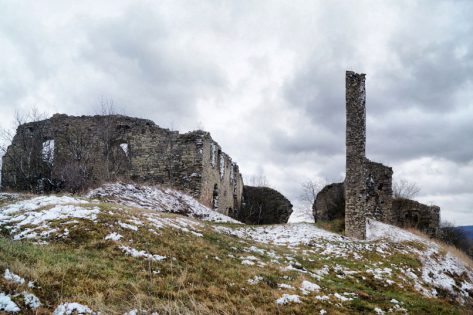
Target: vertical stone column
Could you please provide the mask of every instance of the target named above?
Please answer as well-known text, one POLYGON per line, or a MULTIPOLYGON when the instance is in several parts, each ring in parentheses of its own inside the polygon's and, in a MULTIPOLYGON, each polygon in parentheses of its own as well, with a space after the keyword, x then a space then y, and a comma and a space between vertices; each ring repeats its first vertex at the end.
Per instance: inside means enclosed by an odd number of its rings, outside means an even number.
POLYGON ((364 183, 366 175, 365 164, 366 122, 366 103, 365 74, 357 74, 351 71, 346 71, 346 168, 345 191, 345 232, 347 236, 361 239, 365 239, 366 229, 366 212, 364 199, 365 191, 364 183))

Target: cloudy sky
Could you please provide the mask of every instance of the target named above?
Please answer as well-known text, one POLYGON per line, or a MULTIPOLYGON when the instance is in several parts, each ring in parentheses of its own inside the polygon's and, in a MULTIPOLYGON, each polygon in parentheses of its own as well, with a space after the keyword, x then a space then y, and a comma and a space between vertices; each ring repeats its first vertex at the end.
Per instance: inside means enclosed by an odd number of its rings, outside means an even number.
POLYGON ((297 204, 302 182, 309 180, 343 181, 345 158, 345 124, 344 77, 346 69, 367 73, 368 158, 393 166, 396 180, 403 179, 416 183, 421 189, 418 200, 442 206, 442 219, 461 225, 473 223, 473 1, 418 1, 412 0, 374 1, 264 1, 175 1, 0 1, 0 107, 1 127, 8 127, 16 111, 26 111, 34 106, 50 114, 57 112, 77 115, 98 113, 102 100, 112 100, 118 111, 128 115, 152 119, 160 126, 185 131, 201 128, 207 129, 238 164, 245 176, 265 175, 269 183, 297 204))

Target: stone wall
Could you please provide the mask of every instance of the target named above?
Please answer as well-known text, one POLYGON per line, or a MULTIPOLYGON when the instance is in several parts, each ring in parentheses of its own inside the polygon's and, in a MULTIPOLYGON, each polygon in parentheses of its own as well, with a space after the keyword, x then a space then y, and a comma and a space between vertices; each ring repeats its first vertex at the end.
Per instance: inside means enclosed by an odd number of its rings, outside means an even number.
POLYGON ((57 114, 49 119, 25 124, 18 127, 17 132, 3 159, 2 170, 2 189, 42 192, 50 190, 64 190, 73 192, 108 181, 131 179, 138 182, 166 185, 182 190, 198 199, 206 205, 226 214, 241 205, 243 185, 242 177, 237 166, 212 138, 208 132, 196 131, 183 134, 159 127, 149 120, 116 115, 77 117, 57 114))
POLYGON ((366 100, 365 75, 347 71, 346 76, 346 168, 345 189, 345 232, 347 236, 364 239, 366 235, 366 218, 370 218, 390 224, 404 225, 404 219, 406 224, 411 225, 412 221, 411 216, 417 217, 417 226, 428 227, 438 227, 438 207, 429 207, 416 203, 409 203, 408 211, 400 207, 399 203, 393 204, 392 178, 393 172, 391 168, 379 163, 368 160, 365 155, 366 139, 366 100))
POLYGON ((431 236, 435 236, 438 232, 440 221, 440 208, 434 205, 430 206, 423 204, 413 200, 402 198, 397 198, 393 200, 393 211, 397 225, 406 228, 412 227, 422 231, 431 236))
MULTIPOLYGON (((436 206, 428 206, 413 200, 401 198, 392 199, 390 193, 390 179, 391 169, 378 163, 373 163, 376 167, 370 169, 373 175, 373 169, 378 169, 376 182, 383 184, 383 188, 377 187, 373 187, 372 195, 368 201, 373 203, 366 205, 369 207, 378 203, 391 202, 389 211, 376 213, 372 214, 375 219, 405 228, 415 228, 431 236, 435 236, 438 232, 440 220, 440 208, 436 206)), ((325 186, 317 195, 313 207, 314 221, 330 221, 342 218, 346 219, 345 214, 345 206, 344 183, 336 183, 325 186)))
POLYGON ((380 163, 372 162, 365 157, 366 137, 366 100, 365 75, 347 71, 346 76, 346 168, 345 191, 345 219, 346 235, 361 239, 365 239, 366 229, 366 218, 372 218, 376 220, 396 225, 396 216, 393 212, 392 201, 393 197, 392 186, 392 169, 380 163))
POLYGON ((365 189, 365 205, 367 214, 371 217, 379 221, 390 223, 394 223, 394 217, 392 211, 392 198, 393 194, 392 187, 392 177, 393 173, 392 168, 379 163, 373 162, 365 159, 366 176, 365 189))
POLYGON ((366 110, 365 105, 366 101, 365 80, 365 75, 347 71, 346 74, 346 168, 345 191, 345 218, 346 235, 357 238, 364 239, 366 230, 366 191, 367 172, 365 166, 366 119, 366 110))
POLYGON ((315 221, 328 221, 345 217, 345 194, 344 183, 334 183, 326 186, 318 193, 315 200, 312 208, 315 221))
POLYGON ((234 218, 242 222, 249 224, 270 224, 287 223, 288 220, 293 210, 290 201, 277 191, 268 187, 262 187, 244 186, 243 195, 244 203, 240 210, 234 214, 234 218))

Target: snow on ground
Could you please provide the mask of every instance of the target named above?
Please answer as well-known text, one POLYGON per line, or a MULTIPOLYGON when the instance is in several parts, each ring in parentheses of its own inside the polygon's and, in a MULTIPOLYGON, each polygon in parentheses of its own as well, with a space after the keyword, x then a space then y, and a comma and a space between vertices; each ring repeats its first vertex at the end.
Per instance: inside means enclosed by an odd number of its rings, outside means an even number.
POLYGON ((161 261, 167 258, 165 257, 167 256, 155 255, 142 250, 141 251, 127 246, 120 246, 119 248, 126 254, 131 256, 134 257, 142 257, 149 260, 157 261, 161 261))
POLYGON ((302 283, 300 288, 301 292, 305 295, 307 295, 311 292, 316 292, 320 290, 321 288, 320 286, 316 284, 306 280, 305 279, 302 283))
POLYGON ((300 206, 294 206, 293 211, 288 220, 288 223, 312 223, 314 222, 314 218, 311 209, 307 209, 300 206))
MULTIPOLYGON (((419 257, 422 263, 421 279, 418 279, 417 275, 408 270, 403 271, 406 275, 416 282, 414 287, 421 293, 429 297, 435 297, 439 295, 435 288, 439 288, 447 291, 453 296, 457 296, 458 301, 462 303, 470 297, 470 292, 473 292, 473 271, 457 258, 449 253, 444 253, 438 244, 411 233, 400 228, 372 220, 368 220, 366 234, 368 240, 373 241, 374 240, 385 239, 395 243, 409 241, 413 241, 423 244, 427 249, 421 250, 415 247, 410 246, 410 251, 414 254, 419 257), (425 286, 428 285, 435 287, 431 291, 425 286)), ((378 278, 382 272, 376 271, 372 271, 378 274, 378 278)))
POLYGON ((276 304, 281 305, 287 304, 290 303, 301 303, 299 296, 298 295, 282 294, 284 295, 280 298, 276 300, 276 304))
POLYGON ((53 313, 53 315, 61 315, 80 314, 94 314, 94 312, 88 307, 84 305, 77 303, 64 303, 57 306, 57 307, 53 313))
POLYGON ((382 239, 387 239, 393 242, 398 242, 413 241, 418 242, 425 243, 425 240, 419 236, 418 236, 403 229, 394 226, 379 222, 374 220, 368 219, 366 229, 366 240, 372 241, 382 239))
POLYGON ((108 234, 104 239, 106 240, 119 241, 123 236, 115 232, 108 234))
POLYGON ((34 294, 26 292, 22 292, 25 304, 26 305, 31 309, 36 309, 40 307, 41 305, 41 303, 38 297, 37 298, 34 294))
POLYGON ((12 282, 21 285, 25 283, 25 279, 13 273, 8 269, 6 269, 4 273, 4 279, 10 282, 12 282))
POLYGON ((148 209, 162 212, 177 213, 197 218, 203 220, 216 222, 241 223, 227 216, 212 210, 204 206, 192 197, 181 192, 168 188, 164 189, 156 186, 141 186, 133 184, 114 183, 112 184, 106 184, 99 188, 90 191, 86 196, 88 198, 99 198, 103 200, 119 203, 131 207, 148 209))
POLYGON ((77 219, 82 219, 95 220, 99 210, 97 207, 88 208, 82 205, 88 202, 82 199, 65 196, 41 196, 33 198, 19 201, 0 207, 0 227, 6 227, 14 239, 35 238, 47 237, 51 233, 57 231, 49 226, 49 222, 54 220, 77 219), (36 226, 32 228, 29 226, 36 226))
POLYGON ((259 226, 248 226, 233 228, 218 226, 214 226, 215 230, 241 238, 250 239, 261 243, 283 245, 298 245, 303 244, 307 245, 316 240, 345 241, 348 239, 337 234, 318 228, 314 224, 302 223, 297 224, 288 224, 259 226))
POLYGON ((0 311, 3 311, 13 313, 19 312, 20 310, 16 303, 15 303, 11 300, 10 296, 6 295, 5 294, 0 292, 0 311))

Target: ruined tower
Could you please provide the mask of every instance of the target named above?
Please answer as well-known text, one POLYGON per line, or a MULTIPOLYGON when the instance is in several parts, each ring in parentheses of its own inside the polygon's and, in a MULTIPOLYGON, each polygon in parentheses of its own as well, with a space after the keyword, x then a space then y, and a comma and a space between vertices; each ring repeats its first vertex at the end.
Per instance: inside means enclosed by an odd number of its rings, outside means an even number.
POLYGON ((365 74, 357 74, 351 71, 346 71, 346 167, 345 190, 345 219, 346 235, 352 237, 363 239, 365 238, 365 209, 363 200, 364 190, 364 184, 360 179, 366 177, 364 165, 366 141, 366 105, 365 74))
POLYGON ((366 158, 366 100, 365 75, 347 71, 346 76, 346 148, 345 211, 345 219, 346 235, 364 240, 366 236, 366 219, 370 218, 387 223, 394 223, 392 204, 392 169, 380 163, 372 162, 366 158))

